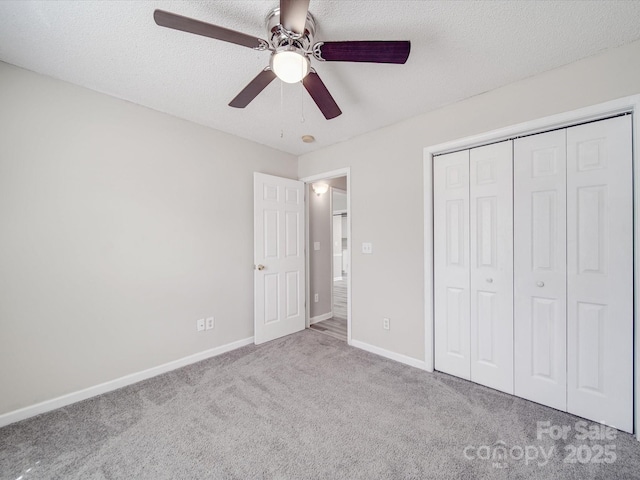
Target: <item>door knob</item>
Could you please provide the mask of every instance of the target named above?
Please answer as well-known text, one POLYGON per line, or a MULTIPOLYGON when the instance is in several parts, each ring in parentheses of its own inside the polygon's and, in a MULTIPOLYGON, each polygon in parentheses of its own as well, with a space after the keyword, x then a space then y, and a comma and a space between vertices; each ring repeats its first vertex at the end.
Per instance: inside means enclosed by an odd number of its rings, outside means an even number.
POLYGON ((260 264, 256 266, 256 269, 260 271, 264 270, 265 268, 265 266, 261 264, 260 264))
POLYGON ((493 279, 491 278, 487 278, 486 281, 488 283, 493 283, 493 279))
POLYGON ((539 281, 537 283, 538 288, 539 287, 544 287, 545 284, 543 283, 545 282, 539 281))

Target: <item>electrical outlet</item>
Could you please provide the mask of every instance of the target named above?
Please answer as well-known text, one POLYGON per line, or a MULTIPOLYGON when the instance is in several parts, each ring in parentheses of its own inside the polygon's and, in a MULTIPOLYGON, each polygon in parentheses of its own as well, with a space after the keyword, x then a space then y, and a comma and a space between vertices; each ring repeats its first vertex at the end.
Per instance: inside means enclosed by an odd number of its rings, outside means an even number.
POLYGON ((198 320, 197 321, 197 330, 198 332, 206 330, 205 329, 205 319, 203 318, 198 320))
POLYGON ((214 317, 208 317, 206 320, 206 330, 209 330, 214 328, 214 317))
POLYGON ((372 243, 368 242, 363 242, 362 245, 362 253, 365 254, 372 254, 373 252, 373 247, 372 243))
POLYGON ((317 293, 315 293, 314 297, 314 301, 315 303, 319 302, 319 294, 317 293))
POLYGON ((383 318, 383 329, 388 330, 390 330, 390 319, 388 318, 383 318))

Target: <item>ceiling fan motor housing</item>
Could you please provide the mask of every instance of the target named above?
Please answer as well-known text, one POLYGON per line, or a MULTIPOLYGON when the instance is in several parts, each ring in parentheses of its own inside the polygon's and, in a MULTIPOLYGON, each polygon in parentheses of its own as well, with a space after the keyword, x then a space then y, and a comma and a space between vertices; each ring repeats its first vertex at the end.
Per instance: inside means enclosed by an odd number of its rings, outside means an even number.
POLYGON ((266 22, 266 26, 269 36, 269 41, 274 50, 287 46, 302 50, 306 55, 310 52, 313 44, 313 38, 315 34, 316 24, 315 20, 311 13, 307 11, 307 16, 304 33, 302 35, 294 32, 287 31, 282 25, 280 21, 280 8, 276 7, 267 15, 266 22))

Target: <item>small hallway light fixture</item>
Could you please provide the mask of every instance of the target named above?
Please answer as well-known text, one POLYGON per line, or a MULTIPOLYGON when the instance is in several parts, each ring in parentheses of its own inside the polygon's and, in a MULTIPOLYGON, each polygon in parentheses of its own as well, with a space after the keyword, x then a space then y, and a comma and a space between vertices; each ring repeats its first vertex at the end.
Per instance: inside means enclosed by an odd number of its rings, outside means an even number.
POLYGON ((325 183, 313 183, 312 186, 313 191, 319 196, 327 192, 330 186, 325 183))

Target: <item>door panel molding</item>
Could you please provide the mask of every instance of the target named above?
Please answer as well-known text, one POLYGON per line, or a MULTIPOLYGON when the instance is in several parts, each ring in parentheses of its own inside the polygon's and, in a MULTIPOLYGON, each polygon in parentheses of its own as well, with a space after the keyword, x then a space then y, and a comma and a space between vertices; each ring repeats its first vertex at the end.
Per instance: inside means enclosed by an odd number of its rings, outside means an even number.
POLYGON ((603 422, 629 432, 633 430, 633 338, 633 204, 628 200, 632 192, 632 122, 630 116, 623 116, 567 128, 567 351, 567 408, 570 413, 603 422))
POLYGON ((566 129, 521 138, 514 140, 514 244, 519 248, 514 258, 514 290, 515 392, 518 396, 562 410, 567 409, 566 394, 567 386, 566 362, 566 129))
POLYGON ((470 319, 470 241, 469 230, 470 226, 469 213, 469 151, 464 151, 443 155, 434 166, 435 190, 434 202, 436 227, 434 240, 436 250, 445 254, 436 256, 434 264, 435 292, 436 301, 435 308, 436 320, 434 325, 436 342, 435 347, 435 364, 438 370, 467 379, 471 379, 471 369, 470 356, 471 352, 470 319))
POLYGON ((470 170, 470 212, 475 212, 470 217, 470 243, 471 353, 471 380, 478 383, 512 394, 514 393, 513 360, 513 192, 512 184, 513 154, 512 140, 471 149, 469 154, 470 170))

